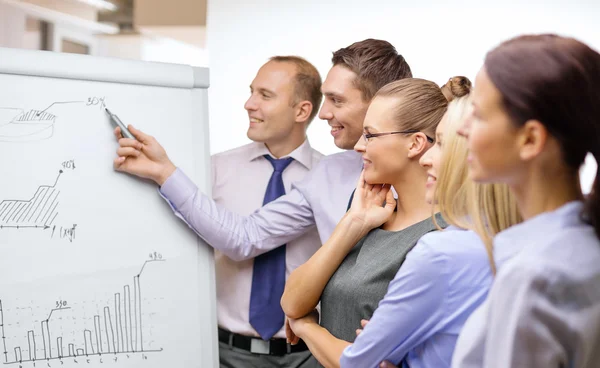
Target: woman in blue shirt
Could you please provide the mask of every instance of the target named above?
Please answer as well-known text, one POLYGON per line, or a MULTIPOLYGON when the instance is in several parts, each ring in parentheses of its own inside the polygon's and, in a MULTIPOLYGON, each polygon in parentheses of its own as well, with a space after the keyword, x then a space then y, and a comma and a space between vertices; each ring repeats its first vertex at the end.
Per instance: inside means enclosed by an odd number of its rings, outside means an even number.
POLYGON ((600 211, 600 180, 598 173, 590 196, 584 199, 579 180, 579 169, 588 153, 600 160, 600 54, 577 40, 553 35, 520 36, 505 42, 488 53, 476 80, 477 87, 473 97, 474 113, 461 132, 468 137, 470 177, 479 182, 507 183, 515 197, 525 222, 497 235, 494 245, 511 244, 524 248, 509 263, 500 268, 487 299, 469 319, 460 335, 453 360, 453 367, 600 367, 600 211))
MULTIPOLYGON (((375 367, 384 359, 398 365, 401 361, 411 367, 449 367, 456 340, 464 322, 470 314, 485 298, 492 281, 491 254, 491 237, 497 232, 517 222, 519 218, 514 202, 508 193, 508 187, 501 185, 480 186, 467 179, 467 154, 466 141, 455 133, 469 110, 470 100, 464 97, 450 103, 448 110, 436 130, 436 143, 421 159, 421 164, 428 172, 426 198, 429 203, 438 203, 443 219, 451 225, 443 231, 433 232, 423 236, 407 256, 367 326, 352 344, 335 338, 317 324, 314 315, 298 320, 290 320, 290 326, 296 336, 305 340, 318 360, 326 366, 357 367, 375 367), (473 230, 481 231, 489 252, 479 236, 473 230)), ((515 253, 514 247, 496 250, 496 262, 501 265, 515 253)), ((468 85, 459 79, 453 82, 461 85, 468 85)))

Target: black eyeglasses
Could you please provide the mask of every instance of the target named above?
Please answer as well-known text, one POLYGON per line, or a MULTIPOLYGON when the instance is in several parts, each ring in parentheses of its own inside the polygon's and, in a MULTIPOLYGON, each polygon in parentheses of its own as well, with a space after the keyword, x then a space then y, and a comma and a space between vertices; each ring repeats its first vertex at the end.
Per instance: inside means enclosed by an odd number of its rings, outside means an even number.
MULTIPOLYGON (((391 132, 377 133, 363 133, 363 137, 364 137, 366 142, 369 142, 370 137, 371 138, 378 137, 387 135, 400 134, 411 134, 420 132, 419 130, 413 129, 412 130, 398 131, 391 132)), ((429 143, 434 143, 434 139, 426 135, 425 135, 429 143)))

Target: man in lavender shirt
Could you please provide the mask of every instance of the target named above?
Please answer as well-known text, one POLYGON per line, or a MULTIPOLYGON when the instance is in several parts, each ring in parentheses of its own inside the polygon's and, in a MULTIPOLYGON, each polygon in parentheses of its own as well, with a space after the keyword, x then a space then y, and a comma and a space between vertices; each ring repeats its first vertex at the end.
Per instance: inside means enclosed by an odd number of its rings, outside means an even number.
POLYGON ((160 186, 162 195, 169 200, 176 214, 184 219, 191 228, 208 243, 234 260, 250 259, 295 239, 316 225, 322 242, 327 240, 338 222, 346 211, 348 202, 362 169, 361 155, 351 150, 362 135, 362 124, 370 101, 377 90, 387 83, 412 76, 409 65, 390 43, 380 40, 366 39, 334 52, 332 60, 333 64, 322 86, 322 91, 325 98, 318 116, 329 123, 336 146, 347 151, 326 157, 300 182, 292 186, 291 191, 248 216, 238 215, 216 204, 212 199, 200 192, 187 176, 170 161, 165 151, 156 140, 134 128, 130 130, 139 140, 119 139, 118 157, 114 161, 115 169, 155 181, 160 186))
POLYGON ((132 127, 129 129, 138 140, 120 138, 120 131, 116 130, 119 141, 118 157, 114 161, 114 169, 155 181, 161 187, 160 192, 168 201, 176 215, 181 218, 205 241, 230 259, 239 262, 249 260, 299 238, 316 226, 322 243, 327 240, 338 222, 346 211, 348 203, 362 169, 362 156, 352 150, 362 134, 363 121, 370 101, 379 88, 392 81, 412 77, 409 65, 390 43, 380 40, 369 39, 352 44, 333 53, 332 66, 321 89, 325 99, 318 116, 329 123, 336 146, 347 151, 323 158, 301 181, 293 184, 287 194, 267 204, 250 215, 242 215, 220 205, 200 191, 188 177, 170 161, 165 151, 155 139, 132 127))

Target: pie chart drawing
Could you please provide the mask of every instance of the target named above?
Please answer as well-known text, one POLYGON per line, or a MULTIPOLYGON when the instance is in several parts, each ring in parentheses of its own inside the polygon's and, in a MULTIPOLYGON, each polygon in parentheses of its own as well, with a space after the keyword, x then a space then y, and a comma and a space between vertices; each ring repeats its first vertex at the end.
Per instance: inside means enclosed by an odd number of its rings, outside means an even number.
POLYGON ((26 142, 39 141, 51 138, 54 132, 54 126, 56 119, 55 115, 45 112, 37 110, 26 110, 15 108, 0 108, 0 142, 26 142))

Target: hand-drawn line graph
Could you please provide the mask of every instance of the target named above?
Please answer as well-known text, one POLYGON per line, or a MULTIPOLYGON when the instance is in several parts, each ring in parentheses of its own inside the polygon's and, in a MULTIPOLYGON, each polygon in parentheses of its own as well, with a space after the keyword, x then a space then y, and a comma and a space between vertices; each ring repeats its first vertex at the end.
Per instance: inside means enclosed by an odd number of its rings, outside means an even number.
POLYGON ((7 199, 0 202, 0 229, 10 228, 19 229, 46 229, 50 227, 58 214, 58 210, 60 190, 57 189, 57 184, 63 171, 60 169, 58 175, 52 185, 45 185, 39 186, 32 198, 28 200, 21 200, 7 199))
POLYGON ((8 326, 2 300, 0 300, 0 331, 2 339, 2 353, 5 365, 70 358, 108 354, 112 355, 142 353, 163 352, 162 348, 148 348, 144 343, 144 323, 142 317, 142 293, 140 278, 147 263, 164 262, 164 259, 146 260, 138 274, 133 277, 133 298, 129 285, 124 285, 122 294, 119 292, 114 294, 114 310, 111 311, 112 306, 104 306, 102 315, 93 315, 93 325, 80 331, 75 331, 80 338, 79 342, 68 343, 65 351, 65 337, 55 335, 53 331, 61 330, 60 326, 50 328, 61 323, 62 319, 55 322, 51 320, 52 316, 74 308, 68 307, 66 301, 57 302, 57 308, 51 309, 47 317, 40 322, 40 329, 36 330, 36 326, 22 333, 27 342, 27 346, 15 346, 11 352, 8 348, 5 327, 8 326))
POLYGON ((19 108, 5 107, 0 107, 0 142, 25 142, 46 140, 52 137, 54 133, 54 127, 57 116, 46 111, 55 105, 77 103, 83 103, 86 101, 64 101, 62 102, 55 102, 51 104, 43 110, 32 109, 27 111, 19 108))

